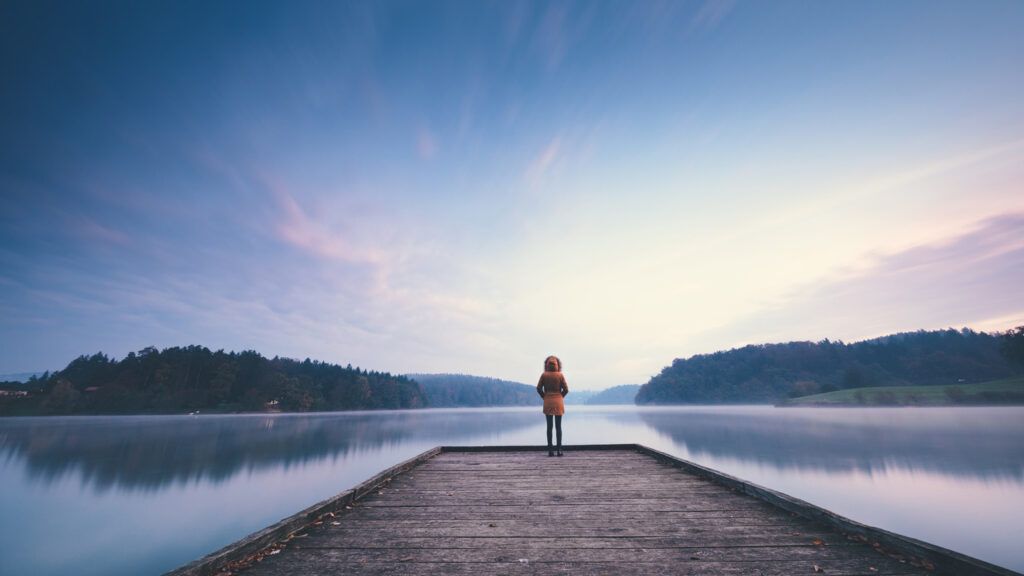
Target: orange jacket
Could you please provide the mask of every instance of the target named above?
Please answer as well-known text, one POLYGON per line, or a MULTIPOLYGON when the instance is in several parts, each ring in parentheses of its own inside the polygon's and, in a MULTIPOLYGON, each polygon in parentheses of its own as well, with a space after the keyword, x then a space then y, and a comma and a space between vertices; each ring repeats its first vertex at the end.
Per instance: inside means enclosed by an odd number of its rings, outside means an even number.
POLYGON ((566 380, 560 369, 561 365, 560 361, 557 357, 549 356, 545 362, 545 370, 539 380, 536 388, 539 395, 543 397, 546 394, 552 394, 557 393, 564 397, 569 391, 566 380))

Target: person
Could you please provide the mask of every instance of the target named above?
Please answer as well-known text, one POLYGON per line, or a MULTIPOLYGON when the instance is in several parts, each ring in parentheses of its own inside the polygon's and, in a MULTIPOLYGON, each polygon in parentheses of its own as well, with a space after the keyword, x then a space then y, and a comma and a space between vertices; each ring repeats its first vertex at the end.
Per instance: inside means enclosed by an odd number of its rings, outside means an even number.
POLYGON ((561 423, 564 412, 564 398, 569 392, 566 380, 561 371, 562 367, 560 359, 555 356, 550 356, 545 359, 544 370, 537 384, 537 392, 543 399, 543 412, 546 418, 547 426, 547 436, 548 456, 556 456, 552 444, 552 430, 553 424, 557 434, 557 456, 562 457, 562 432, 561 423))

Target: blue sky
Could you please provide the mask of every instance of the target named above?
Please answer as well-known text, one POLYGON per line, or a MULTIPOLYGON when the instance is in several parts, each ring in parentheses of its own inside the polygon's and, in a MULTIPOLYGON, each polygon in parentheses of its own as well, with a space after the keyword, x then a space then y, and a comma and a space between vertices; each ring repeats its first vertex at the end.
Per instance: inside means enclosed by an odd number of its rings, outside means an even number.
POLYGON ((0 14, 0 372, 54 369, 80 354, 190 344, 352 364, 395 372, 466 372, 532 382, 547 354, 561 355, 571 380, 584 389, 643 382, 677 357, 757 342, 830 338, 852 340, 898 331, 952 326, 999 330, 1024 322, 1024 105, 1024 3, 1018 2, 382 2, 376 3, 6 2, 0 14))

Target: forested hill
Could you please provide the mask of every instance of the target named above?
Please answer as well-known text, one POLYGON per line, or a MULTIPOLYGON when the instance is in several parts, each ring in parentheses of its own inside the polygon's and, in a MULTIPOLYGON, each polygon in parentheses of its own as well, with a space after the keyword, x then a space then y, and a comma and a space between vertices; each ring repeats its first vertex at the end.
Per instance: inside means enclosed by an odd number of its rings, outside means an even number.
POLYGON ((101 353, 77 358, 64 369, 18 386, 8 383, 7 389, 29 389, 28 397, 9 394, 0 396, 0 414, 87 414, 176 413, 195 411, 319 411, 425 407, 426 399, 419 385, 406 377, 313 361, 278 358, 268 359, 253 351, 236 352, 211 351, 201 345, 163 349, 147 348, 118 361, 101 353))
POLYGON ((640 388, 636 398, 637 404, 726 403, 773 403, 787 398, 850 388, 905 385, 934 385, 979 382, 1009 377, 1017 372, 1004 353, 1006 348, 1002 336, 963 329, 903 333, 850 344, 831 341, 752 345, 741 348, 676 360, 640 388))
POLYGON ((541 401, 534 386, 492 378, 458 374, 410 374, 406 375, 420 384, 425 393, 430 407, 467 407, 539 405, 541 401))
POLYGON ((634 404, 640 385, 630 384, 616 386, 600 391, 589 398, 585 403, 589 404, 605 405, 610 404, 634 404))

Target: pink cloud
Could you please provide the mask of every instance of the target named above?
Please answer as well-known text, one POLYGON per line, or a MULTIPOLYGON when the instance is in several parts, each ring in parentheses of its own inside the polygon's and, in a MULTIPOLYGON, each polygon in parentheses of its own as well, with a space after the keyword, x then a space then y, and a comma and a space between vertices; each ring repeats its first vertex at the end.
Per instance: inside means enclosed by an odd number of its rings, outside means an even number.
POLYGON ((421 158, 426 159, 432 158, 438 152, 438 146, 436 138, 426 127, 421 127, 418 132, 417 137, 417 150, 421 158))
POLYGON ((717 27, 724 18, 731 12, 735 5, 735 0, 706 0, 691 21, 691 30, 702 29, 711 30, 717 27))
POLYGON ((321 258, 350 263, 368 263, 374 264, 382 262, 382 254, 376 249, 358 248, 339 231, 309 215, 292 195, 279 186, 271 186, 281 210, 281 216, 275 227, 277 237, 286 243, 303 251, 321 258))
POLYGON ((71 226, 72 230, 78 235, 87 240, 98 241, 104 243, 118 245, 128 245, 131 241, 128 235, 111 227, 105 226, 90 218, 84 216, 75 219, 71 226))
POLYGON ((876 256, 871 266, 854 274, 826 278, 793 292, 776 308, 763 311, 705 337, 725 345, 736 344, 737 337, 744 342, 777 341, 791 339, 837 338, 855 340, 906 330, 985 325, 988 329, 1003 329, 1011 326, 991 326, 991 320, 1001 318, 1009 322, 1024 315, 1024 304, 1020 297, 1020 286, 1024 285, 1024 213, 1009 213, 980 222, 972 229, 938 242, 925 244, 895 253, 876 256))
POLYGON ((561 149, 561 138, 556 135, 530 164, 527 169, 525 175, 528 180, 535 182, 542 178, 559 157, 561 149))

